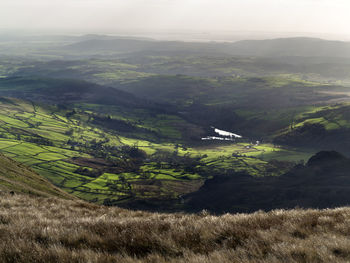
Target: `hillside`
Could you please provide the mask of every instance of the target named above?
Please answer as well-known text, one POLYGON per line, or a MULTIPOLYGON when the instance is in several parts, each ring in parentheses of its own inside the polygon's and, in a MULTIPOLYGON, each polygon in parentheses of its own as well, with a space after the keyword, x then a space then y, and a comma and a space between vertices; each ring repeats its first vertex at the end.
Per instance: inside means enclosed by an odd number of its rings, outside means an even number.
MULTIPOLYGON (((292 145, 298 147, 304 147, 311 146, 326 149, 336 149, 341 152, 349 154, 349 137, 348 137, 350 126, 350 118, 349 111, 350 107, 348 103, 339 104, 339 103, 328 106, 320 107, 314 107, 311 111, 300 114, 294 116, 293 124, 289 127, 287 127, 279 132, 274 139, 275 143, 292 145)), ((346 92, 341 93, 345 98, 346 92)))
POLYGON ((198 211, 205 209, 216 213, 235 212, 251 212, 259 210, 284 209, 290 209, 295 207, 312 208, 332 208, 342 206, 346 206, 350 204, 349 192, 350 190, 350 159, 334 151, 322 151, 311 157, 305 165, 299 164, 286 173, 278 177, 271 176, 260 178, 256 178, 248 176, 242 173, 228 176, 217 176, 212 179, 206 181, 205 185, 198 191, 187 195, 185 199, 188 209, 198 211))
POLYGON ((24 193, 33 195, 37 196, 54 197, 52 196, 64 198, 71 199, 74 198, 58 188, 54 186, 45 179, 40 176, 29 168, 15 161, 0 154, 0 191, 8 192, 12 191, 16 193, 24 193))
POLYGON ((30 197, 26 195, 0 195, 0 262, 8 263, 13 262, 21 263, 36 262, 141 262, 222 262, 347 262, 350 258, 350 242, 348 236, 349 230, 350 208, 340 208, 332 210, 294 210, 288 211, 280 210, 264 213, 212 216, 204 212, 195 215, 150 213, 98 206, 78 201, 70 201, 59 199, 30 197))
POLYGON ((152 107, 152 105, 148 105, 148 101, 139 99, 126 92, 111 88, 102 86, 82 80, 60 79, 56 79, 33 77, 12 77, 0 79, 0 92, 1 96, 7 96, 28 99, 35 101, 48 102, 58 104, 67 104, 77 102, 94 103, 110 105, 116 105, 129 108, 136 107, 144 108, 148 107, 152 107))

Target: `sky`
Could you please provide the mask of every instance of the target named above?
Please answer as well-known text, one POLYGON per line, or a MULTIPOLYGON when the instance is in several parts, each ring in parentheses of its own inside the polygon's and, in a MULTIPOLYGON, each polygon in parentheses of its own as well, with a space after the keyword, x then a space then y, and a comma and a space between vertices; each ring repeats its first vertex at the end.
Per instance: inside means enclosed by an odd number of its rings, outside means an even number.
POLYGON ((64 32, 99 33, 125 33, 130 32, 177 33, 217 35, 229 34, 233 32, 267 32, 276 33, 333 35, 342 38, 350 38, 350 0, 58 0, 0 0, 0 30, 19 30, 64 32))

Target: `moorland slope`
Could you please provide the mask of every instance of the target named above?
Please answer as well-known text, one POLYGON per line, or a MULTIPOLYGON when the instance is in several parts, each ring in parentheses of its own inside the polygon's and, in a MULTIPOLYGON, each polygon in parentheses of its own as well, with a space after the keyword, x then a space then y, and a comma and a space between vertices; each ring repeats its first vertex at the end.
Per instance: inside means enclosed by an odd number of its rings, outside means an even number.
POLYGON ((49 198, 32 197, 25 195, 10 195, 2 193, 0 197, 0 262, 47 262, 193 262, 348 262, 350 255, 349 226, 350 208, 341 208, 330 210, 278 210, 267 213, 259 212, 252 214, 228 214, 220 216, 213 216, 205 212, 198 214, 165 214, 134 211, 95 205, 78 201, 49 198))

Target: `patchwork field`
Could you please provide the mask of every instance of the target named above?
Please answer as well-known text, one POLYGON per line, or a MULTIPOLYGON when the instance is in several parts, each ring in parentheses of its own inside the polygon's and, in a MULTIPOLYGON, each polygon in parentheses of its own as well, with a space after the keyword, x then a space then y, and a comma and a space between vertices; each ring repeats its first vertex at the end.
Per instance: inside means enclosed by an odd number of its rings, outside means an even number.
MULTIPOLYGON (((175 200, 188 193, 198 190, 205 180, 218 173, 229 173, 241 172, 254 176, 279 175, 287 170, 291 165, 285 165, 283 161, 291 161, 295 162, 307 159, 312 153, 279 147, 271 144, 229 143, 209 143, 194 147, 187 147, 175 141, 180 141, 182 135, 175 127, 174 123, 185 122, 178 118, 167 115, 154 117, 157 121, 144 115, 142 122, 138 121, 144 132, 129 132, 131 136, 136 134, 140 137, 126 137, 128 133, 109 129, 95 121, 97 117, 91 113, 91 107, 98 107, 94 105, 86 106, 84 111, 82 104, 76 109, 59 109, 53 106, 49 107, 16 99, 2 98, 0 102, 0 152, 30 167, 59 187, 83 199, 95 202, 108 204, 133 200, 175 200), (147 137, 147 131, 151 128, 162 134, 172 134, 174 142, 157 142, 140 138, 147 137)), ((124 121, 114 108, 115 114, 107 118, 124 121)), ((129 112, 125 118, 133 119, 133 113, 129 112)))

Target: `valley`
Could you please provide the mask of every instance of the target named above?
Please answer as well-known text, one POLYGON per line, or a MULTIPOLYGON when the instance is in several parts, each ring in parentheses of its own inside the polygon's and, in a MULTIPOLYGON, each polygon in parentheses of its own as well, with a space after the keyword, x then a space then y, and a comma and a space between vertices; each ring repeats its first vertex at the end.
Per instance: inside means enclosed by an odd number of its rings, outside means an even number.
MULTIPOLYGON (((106 128, 92 120, 91 112, 76 108, 73 116, 70 109, 60 109, 55 106, 45 106, 18 99, 13 99, 2 97, 0 104, 1 111, 0 118, 1 127, 0 134, 0 152, 32 168, 57 186, 78 197, 95 202, 108 204, 138 200, 175 201, 182 195, 198 190, 207 178, 212 177, 215 173, 244 172, 252 176, 276 176, 283 172, 277 163, 269 163, 269 161, 276 158, 281 161, 307 159, 312 153, 278 147, 268 144, 253 145, 244 142, 230 143, 226 145, 219 145, 210 143, 206 146, 194 146, 190 147, 174 142, 161 143, 139 138, 143 136, 147 137, 147 131, 145 127, 145 134, 138 134, 127 138, 133 133, 125 133, 106 128)), ((179 133, 169 120, 165 129, 179 133)), ((161 133, 162 129, 156 131, 161 133)))
MULTIPOLYGON (((255 180, 263 180, 268 185, 277 178, 283 178, 297 167, 305 165, 311 156, 322 150, 335 150, 349 155, 350 118, 347 113, 349 106, 347 76, 334 71, 334 67, 347 71, 348 58, 305 57, 300 50, 290 56, 247 54, 238 56, 235 52, 241 52, 240 44, 162 42, 134 39, 123 39, 90 35, 83 37, 52 38, 55 49, 45 40, 5 48, 7 43, 0 47, 0 152, 29 167, 61 189, 74 196, 98 204, 159 211, 195 211, 205 207, 219 213, 224 212, 208 201, 206 205, 194 200, 204 192, 211 191, 211 181, 220 183, 223 176, 235 185, 247 180, 248 186, 243 197, 256 189, 255 180), (333 65, 325 72, 328 63, 333 65)), ((258 208, 247 203, 243 210, 233 205, 223 208, 231 211, 253 211, 258 208)), ((275 44, 291 52, 290 47, 280 40, 275 40, 275 44)), ((290 41, 310 43, 310 38, 290 41)), ((258 43, 252 41, 247 47, 258 43)), ((328 43, 320 41, 321 46, 328 43)))
POLYGON ((0 263, 294 263, 350 263, 350 87, 350 1, 278 0, 218 0, 214 1, 180 0, 66 0, 56 1, 34 0, 0 0, 0 263))

